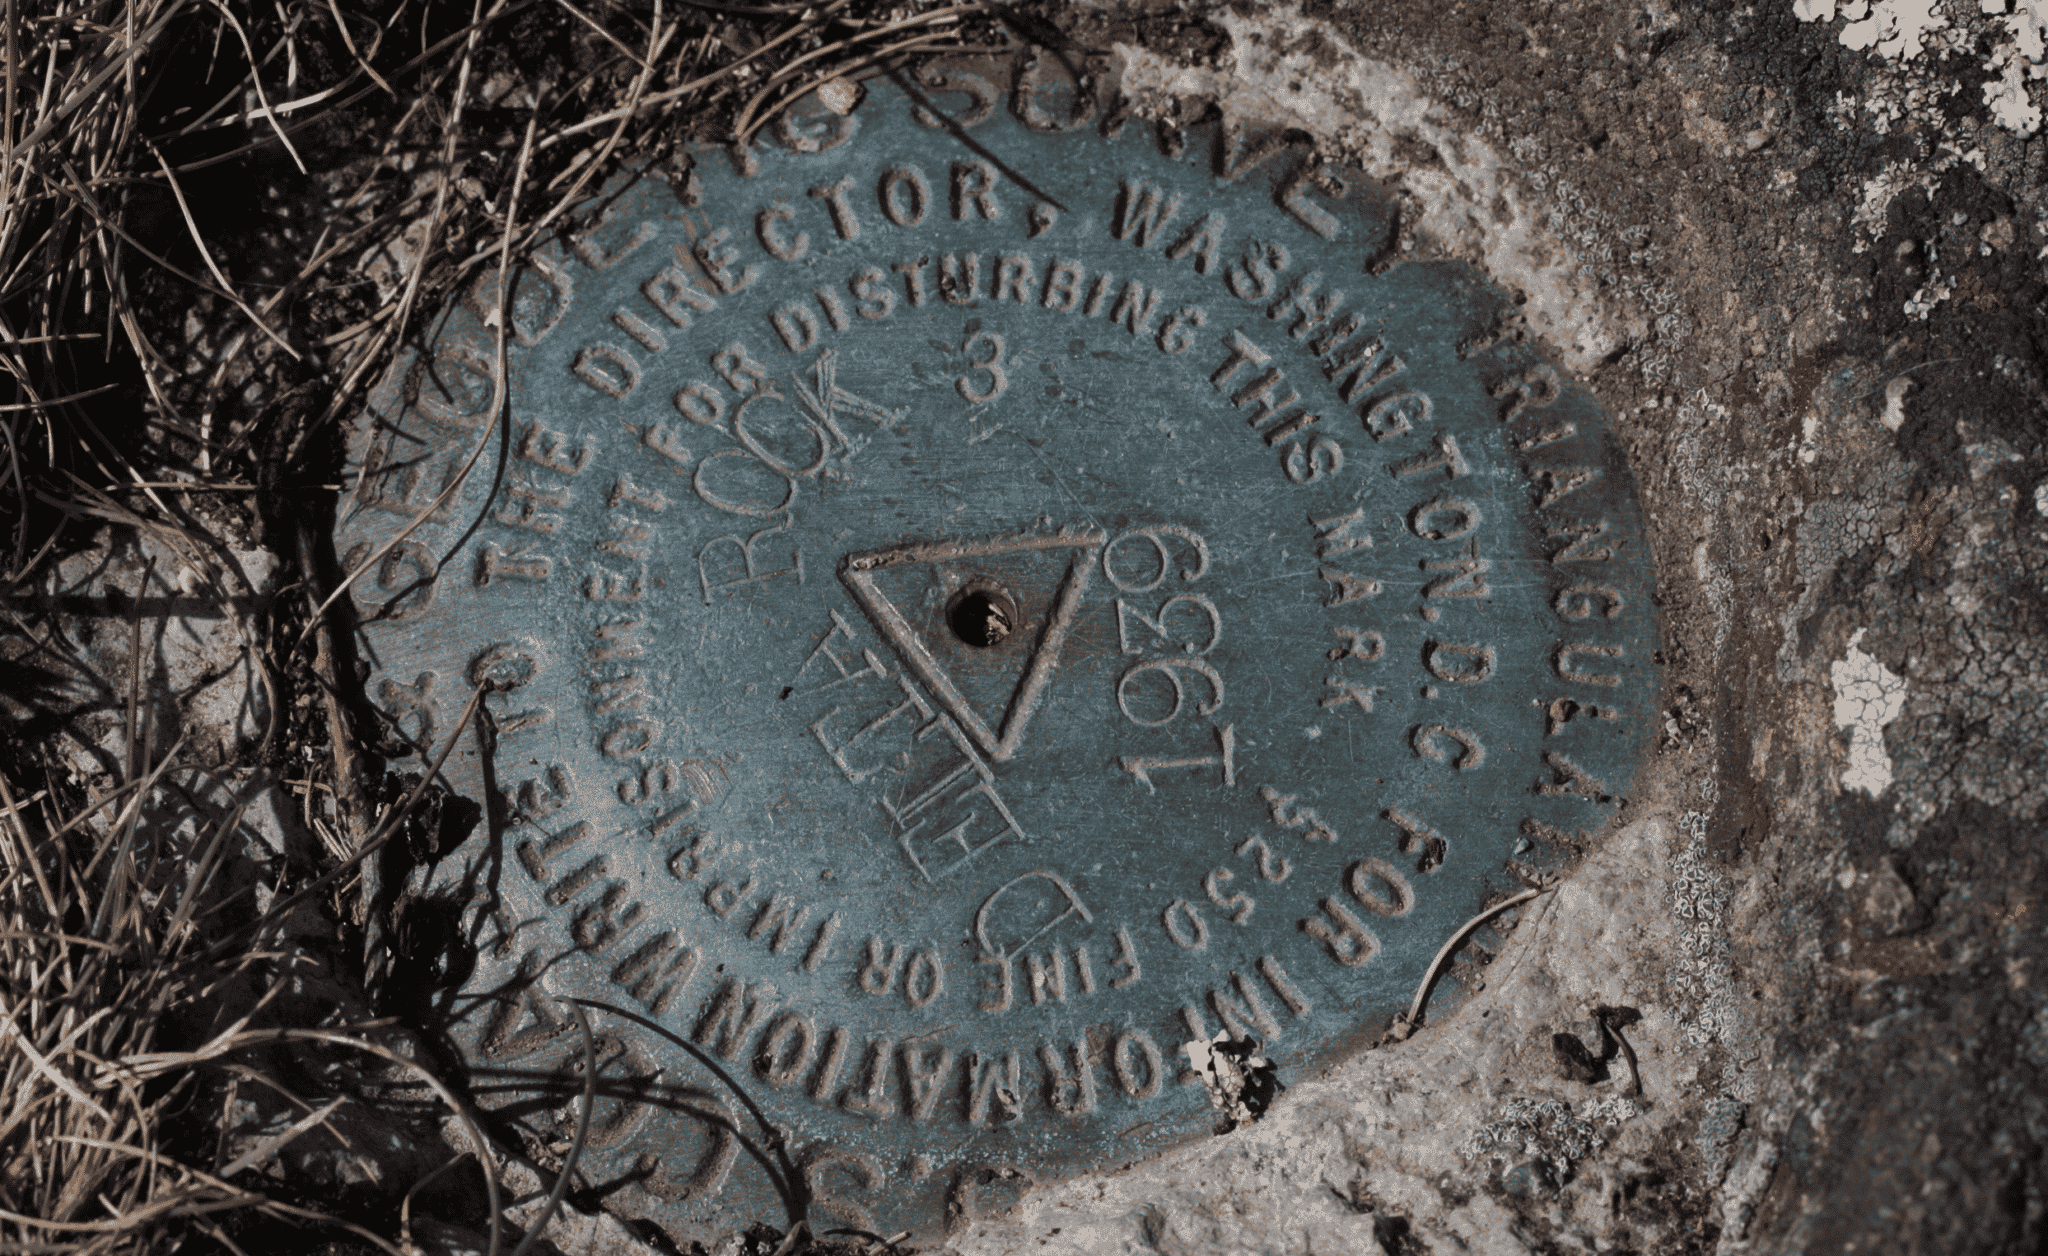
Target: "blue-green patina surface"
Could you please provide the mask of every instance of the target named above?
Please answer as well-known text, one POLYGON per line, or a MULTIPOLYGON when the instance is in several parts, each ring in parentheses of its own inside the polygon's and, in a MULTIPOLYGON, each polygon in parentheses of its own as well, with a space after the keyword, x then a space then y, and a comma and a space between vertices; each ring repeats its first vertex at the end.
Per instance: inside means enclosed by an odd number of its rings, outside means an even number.
POLYGON ((1462 263, 1391 263, 1392 198, 1259 134, 1200 129, 1169 145, 1146 123, 1110 128, 1086 100, 986 66, 925 73, 917 104, 883 79, 845 119, 815 109, 749 155, 703 152, 685 181, 646 178, 617 189, 515 280, 504 421, 493 427, 493 277, 450 313, 363 423, 339 549, 361 563, 429 506, 482 442, 469 478, 357 585, 372 698, 423 749, 442 744, 476 685, 491 689, 445 770, 458 791, 489 800, 490 821, 428 879, 468 903, 475 974, 445 1005, 484 1102, 554 1138, 574 1111, 580 1043, 559 999, 599 1002, 605 1082, 580 1174, 615 1206, 701 1237, 755 1220, 929 1235, 995 1206, 1021 1182, 1123 1164, 1209 1131, 1217 1115, 1182 1046, 1224 1031, 1254 1039, 1290 1085, 1384 1032, 1457 927, 1608 819, 1643 758, 1655 700, 1653 579, 1628 470, 1598 404, 1512 335, 1508 300, 1462 263))

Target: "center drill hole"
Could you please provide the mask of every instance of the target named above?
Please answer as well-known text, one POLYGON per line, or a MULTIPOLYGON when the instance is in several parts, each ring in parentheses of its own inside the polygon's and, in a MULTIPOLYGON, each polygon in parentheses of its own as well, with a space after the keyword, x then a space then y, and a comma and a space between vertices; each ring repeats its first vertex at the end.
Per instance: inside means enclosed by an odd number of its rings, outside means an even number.
POLYGON ((1017 612, 1013 601, 999 589, 971 589, 957 599, 948 613, 949 626, 960 641, 977 648, 990 648, 1001 644, 1017 627, 1017 612))

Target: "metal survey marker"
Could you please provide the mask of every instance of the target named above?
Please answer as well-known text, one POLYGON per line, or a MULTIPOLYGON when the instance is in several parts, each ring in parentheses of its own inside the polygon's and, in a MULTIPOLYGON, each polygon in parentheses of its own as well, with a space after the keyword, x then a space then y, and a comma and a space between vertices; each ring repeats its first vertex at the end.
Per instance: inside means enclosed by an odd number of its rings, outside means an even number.
POLYGON ((806 103, 749 152, 702 151, 689 174, 616 186, 511 282, 507 378, 496 379, 495 275, 451 310, 361 423, 337 549, 353 567, 371 699, 427 754, 458 737, 444 772, 490 819, 427 880, 464 904, 475 972, 445 1003, 480 1103, 559 1149, 576 1129, 584 1048, 565 999, 587 1001, 603 1068, 576 1185, 611 1208, 703 1238, 759 1221, 931 1238, 1004 1208, 1024 1185, 1122 1165, 1210 1133, 1218 1114, 1185 1046, 1224 1033, 1254 1042, 1289 1087, 1384 1034, 1456 930, 1608 820, 1644 756, 1656 702, 1653 578, 1628 468, 1597 402, 1514 334, 1513 301, 1463 263, 1402 261, 1391 194, 1314 160, 1307 145, 1229 124, 1172 133, 1117 117, 1051 57, 875 80, 846 116, 806 103))

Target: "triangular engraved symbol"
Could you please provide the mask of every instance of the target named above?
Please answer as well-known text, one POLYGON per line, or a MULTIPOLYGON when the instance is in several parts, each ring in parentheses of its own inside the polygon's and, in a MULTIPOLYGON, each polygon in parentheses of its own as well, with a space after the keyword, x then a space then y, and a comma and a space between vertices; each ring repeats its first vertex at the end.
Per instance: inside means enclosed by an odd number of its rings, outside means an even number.
POLYGON ((1081 529, 1050 534, 918 543, 846 556, 840 567, 840 578, 902 660, 974 742, 994 762, 1007 762, 1017 753, 1029 721, 1042 704, 1055 673, 1060 654, 1092 579, 1094 563, 1108 537, 1099 529, 1081 529), (1025 626, 1037 621, 1037 637, 1029 645, 999 718, 991 721, 969 697, 962 681, 933 647, 944 621, 925 606, 899 605, 882 586, 882 577, 907 568, 924 568, 929 571, 1036 557, 1056 559, 1066 550, 1067 565, 1049 605, 1025 617, 1025 626))

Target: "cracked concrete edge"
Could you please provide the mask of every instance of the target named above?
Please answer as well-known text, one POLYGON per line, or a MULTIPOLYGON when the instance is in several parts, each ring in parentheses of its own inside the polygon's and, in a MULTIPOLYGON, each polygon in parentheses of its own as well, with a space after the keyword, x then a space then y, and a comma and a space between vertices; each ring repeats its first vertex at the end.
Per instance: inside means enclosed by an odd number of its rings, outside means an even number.
MULTIPOLYGON (((1672 1166, 1669 1149, 1714 1101, 1739 1107, 1756 1092, 1757 1035, 1731 994, 1721 907, 1730 890, 1700 857, 1704 815, 1689 811, 1679 771, 1650 771, 1631 793, 1633 823, 1606 838, 1562 884, 1537 901, 1485 975, 1486 988, 1407 1043, 1366 1053, 1326 1077, 1295 1085, 1260 1122, 1126 1171, 1028 1189, 1008 1216, 956 1232, 946 1249, 960 1256, 1118 1252, 1255 1253, 1395 1250, 1408 1230, 1456 1251, 1525 1253, 1526 1213, 1559 1228, 1613 1238, 1608 1196, 1653 1160, 1713 1191, 1728 1164, 1672 1166), (1482 1134, 1521 1104, 1560 1104, 1571 1119, 1612 1110, 1623 1081, 1595 1087, 1561 1079, 1550 1040, 1600 1005, 1642 1005, 1645 1019, 1630 1032, 1651 1101, 1625 1114, 1562 1189, 1521 1196, 1502 1181, 1508 1162, 1475 1153, 1482 1134)), ((1121 42, 1122 85, 1142 115, 1213 101, 1231 123, 1306 130, 1328 154, 1389 185, 1401 199, 1400 257, 1467 260, 1517 297, 1528 327, 1569 369, 1583 373, 1651 331, 1651 304, 1606 294, 1578 244, 1552 228, 1586 214, 1564 188, 1454 125, 1413 74, 1356 52, 1331 25, 1289 9, 1214 14, 1232 42, 1214 68, 1191 66, 1121 42)), ((1725 644, 1737 612, 1732 584, 1701 555, 1697 576, 1710 595, 1717 641, 1725 644)), ((1731 1172, 1724 1210, 1742 1211, 1746 1177, 1731 1172)), ((1686 478, 1718 499, 1704 462, 1686 478)), ((1753 1140, 1727 1152, 1755 1158, 1753 1140)), ((1716 408, 1703 392, 1692 406, 1716 408)))
POLYGON ((1313 135, 1327 151, 1397 189, 1402 201, 1397 250, 1414 257, 1454 257, 1477 265, 1519 298, 1528 323, 1575 373, 1591 369, 1627 341, 1641 339, 1648 329, 1643 315, 1602 297, 1572 243, 1549 228, 1555 213, 1521 170, 1483 140, 1457 130, 1412 74, 1358 52, 1333 28, 1288 6, 1248 16, 1224 9, 1214 19, 1232 38, 1228 64, 1192 67, 1125 42, 1115 46, 1123 61, 1122 87, 1140 111, 1166 112, 1176 100, 1214 102, 1233 123, 1299 128, 1313 135))
POLYGON ((1517 1233, 1520 1215, 1529 1209, 1586 1234, 1605 1234, 1608 1192, 1659 1155, 1674 1129, 1697 1117, 1701 1096, 1713 1090, 1716 1054, 1705 1041, 1688 1041, 1685 1013, 1666 992, 1665 970, 1681 948, 1681 921, 1667 895, 1645 901, 1643 888, 1667 886, 1688 839, 1670 816, 1653 816, 1622 827, 1568 879, 1536 902, 1506 950, 1486 971, 1486 987, 1461 1005, 1456 1016, 1399 1045, 1369 1051, 1327 1077, 1295 1085, 1259 1122, 1127 1171, 1029 1190, 1008 1218, 976 1224, 952 1239, 947 1250, 962 1256, 1092 1256, 1105 1252, 1212 1253, 1377 1252, 1388 1220, 1398 1218, 1428 1243, 1476 1253, 1523 1253, 1530 1249, 1517 1233), (1476 1137, 1517 1104, 1557 1104, 1604 1142, 1575 1156, 1568 1181, 1517 1200, 1488 1186, 1539 1143, 1476 1137), (1640 1003, 1644 1019, 1627 1030, 1640 1068, 1642 1097, 1631 1096, 1628 1070, 1620 1068, 1604 1083, 1568 1082, 1556 1069, 1551 1032, 1586 1020, 1589 1008, 1640 1003))

